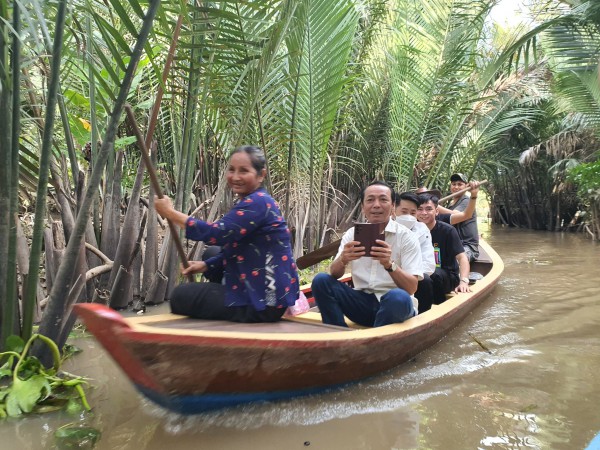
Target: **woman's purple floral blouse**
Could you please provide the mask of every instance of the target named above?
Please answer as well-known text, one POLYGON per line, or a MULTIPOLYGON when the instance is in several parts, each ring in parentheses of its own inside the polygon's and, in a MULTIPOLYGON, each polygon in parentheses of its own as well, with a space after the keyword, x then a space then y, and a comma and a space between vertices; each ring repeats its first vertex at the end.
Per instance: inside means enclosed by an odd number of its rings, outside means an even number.
POLYGON ((186 229, 186 237, 194 240, 203 241, 209 245, 218 245, 222 247, 222 253, 207 260, 208 272, 223 271, 223 281, 226 291, 226 306, 242 306, 251 305, 258 311, 264 310, 266 306, 283 307, 293 306, 299 295, 299 280, 295 262, 292 256, 290 240, 290 232, 276 202, 262 187, 239 200, 239 201, 224 217, 213 223, 203 221, 188 217, 186 229))

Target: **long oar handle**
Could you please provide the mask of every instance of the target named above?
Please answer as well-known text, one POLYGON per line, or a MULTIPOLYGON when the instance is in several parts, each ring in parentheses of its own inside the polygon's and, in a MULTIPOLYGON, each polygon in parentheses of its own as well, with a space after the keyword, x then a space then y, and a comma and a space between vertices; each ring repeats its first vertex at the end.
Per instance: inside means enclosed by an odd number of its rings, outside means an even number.
MULTIPOLYGON (((142 154, 142 158, 146 167, 153 188, 158 198, 163 198, 164 196, 154 168, 149 155, 145 142, 138 125, 131 107, 128 103, 125 107, 126 113, 132 127, 142 154)), ((167 219, 168 225, 178 253, 184 268, 188 268, 189 264, 187 257, 182 245, 177 227, 173 224, 171 220, 167 219)), ((195 281, 193 275, 188 275, 188 280, 191 282, 195 281)))
MULTIPOLYGON (((471 190, 473 188, 469 187, 468 187, 449 195, 439 199, 438 202, 444 202, 453 198, 458 197, 471 190)), ((488 183, 488 180, 483 180, 479 182, 479 186, 481 186, 488 183)))

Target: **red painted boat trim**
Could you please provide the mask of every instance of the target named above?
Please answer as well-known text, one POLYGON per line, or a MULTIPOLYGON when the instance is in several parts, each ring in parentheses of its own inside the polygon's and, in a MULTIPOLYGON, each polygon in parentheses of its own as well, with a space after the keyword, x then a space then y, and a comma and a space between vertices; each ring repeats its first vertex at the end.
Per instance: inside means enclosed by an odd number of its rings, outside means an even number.
POLYGON ((145 369, 140 363, 127 349, 122 343, 120 337, 123 332, 130 330, 130 326, 127 324, 119 313, 103 305, 95 303, 88 303, 84 304, 76 304, 74 307, 75 312, 83 319, 89 331, 93 333, 96 338, 121 367, 122 369, 133 382, 146 387, 160 393, 166 393, 166 390, 147 374, 145 369))

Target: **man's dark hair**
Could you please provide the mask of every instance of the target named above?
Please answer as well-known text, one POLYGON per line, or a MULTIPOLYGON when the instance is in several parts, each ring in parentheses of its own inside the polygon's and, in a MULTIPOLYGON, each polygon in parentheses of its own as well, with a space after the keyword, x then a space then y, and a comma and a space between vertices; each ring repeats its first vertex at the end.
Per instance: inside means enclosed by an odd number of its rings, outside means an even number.
POLYGON ((404 192, 400 194, 396 194, 394 197, 394 203, 396 207, 400 204, 401 200, 405 200, 414 203, 418 208, 419 204, 419 199, 417 195, 411 192, 404 192))
POLYGON ((418 205, 419 206, 430 201, 437 207, 438 205, 439 199, 437 196, 427 193, 423 194, 420 194, 418 197, 419 202, 418 205))
POLYGON ((395 197, 395 193, 393 189, 390 185, 383 181, 373 181, 364 188, 362 190, 360 194, 360 200, 361 206, 364 202, 364 198, 365 194, 367 188, 372 186, 379 185, 387 187, 390 191, 390 196, 392 201, 393 201, 395 197))

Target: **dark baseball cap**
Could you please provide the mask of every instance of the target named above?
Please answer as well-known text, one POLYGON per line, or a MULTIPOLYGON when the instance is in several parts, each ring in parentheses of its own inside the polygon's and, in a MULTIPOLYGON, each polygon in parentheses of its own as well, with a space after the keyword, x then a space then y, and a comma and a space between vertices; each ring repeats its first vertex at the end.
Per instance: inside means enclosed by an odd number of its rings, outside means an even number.
POLYGON ((451 182, 460 181, 465 182, 463 183, 468 183, 468 179, 467 178, 464 174, 460 173, 456 173, 452 175, 451 174, 450 180, 451 182))

